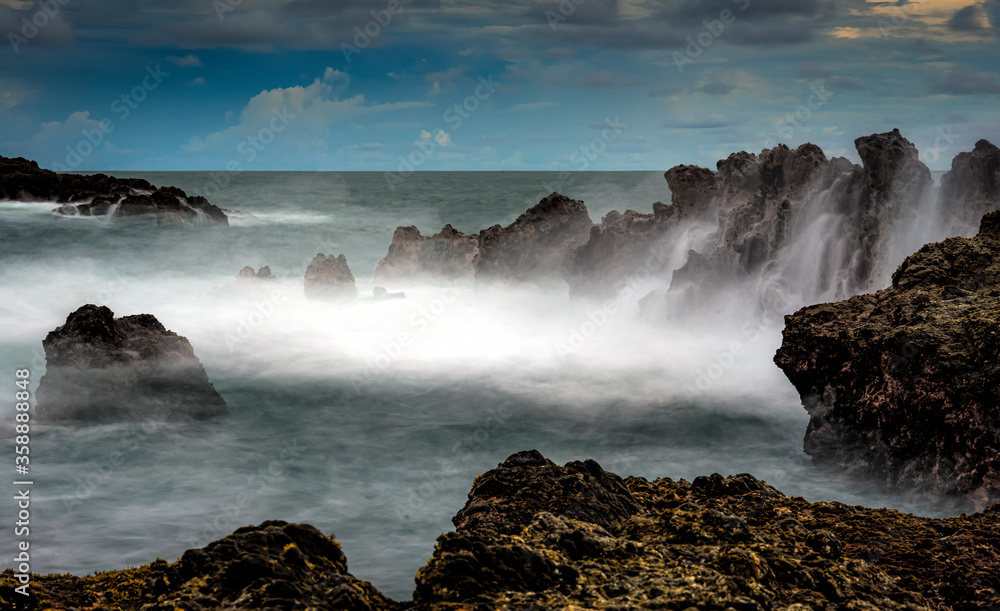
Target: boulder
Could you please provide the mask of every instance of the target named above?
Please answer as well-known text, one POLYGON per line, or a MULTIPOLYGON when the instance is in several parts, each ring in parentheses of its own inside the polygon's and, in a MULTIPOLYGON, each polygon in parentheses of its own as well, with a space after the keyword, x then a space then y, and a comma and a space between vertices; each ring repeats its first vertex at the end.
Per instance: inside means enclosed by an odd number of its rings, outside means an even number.
POLYGON ((477 252, 477 236, 464 234, 457 231, 449 223, 438 233, 431 236, 423 236, 415 226, 399 227, 394 231, 392 242, 385 257, 380 261, 375 272, 376 279, 393 280, 402 280, 440 278, 452 280, 473 278, 474 272, 472 262, 477 252))
POLYGON ((807 307, 786 318, 783 342, 774 359, 798 391, 810 416, 804 448, 819 463, 873 475, 893 489, 931 489, 965 496, 979 506, 1000 498, 1000 413, 996 394, 1000 384, 1000 299, 1000 211, 984 216, 979 233, 975 238, 954 238, 926 245, 899 265, 889 288, 838 302, 807 307))
POLYGON ((240 281, 264 281, 277 280, 268 266, 262 266, 257 272, 250 266, 246 266, 238 272, 236 278, 240 281))
POLYGON ((20 158, 13 159, 0 156, 0 200, 52 202, 63 204, 55 210, 56 214, 71 216, 109 216, 113 217, 142 216, 152 218, 161 223, 186 223, 195 222, 228 225, 228 218, 223 210, 209 203, 204 197, 187 195, 183 190, 173 187, 156 187, 143 179, 121 179, 101 174, 90 175, 60 174, 39 168, 36 162, 20 158))
POLYGON ((560 262, 570 249, 587 241, 592 224, 583 201, 572 200, 557 193, 553 193, 528 210, 507 227, 496 225, 480 232, 478 239, 478 252, 473 261, 477 283, 506 282, 536 282, 543 283, 560 276, 560 262))
POLYGON ((327 300, 349 300, 357 297, 357 290, 354 277, 348 265, 346 257, 342 254, 336 257, 319 252, 306 269, 304 286, 306 297, 310 299, 327 300))
POLYGON ((116 318, 108 307, 87 304, 69 315, 65 323, 47 335, 43 342, 46 359, 46 372, 40 381, 37 393, 37 416, 40 421, 51 423, 88 423, 154 419, 163 420, 206 419, 227 413, 225 402, 214 388, 188 340, 167 329, 151 314, 143 314, 116 318))

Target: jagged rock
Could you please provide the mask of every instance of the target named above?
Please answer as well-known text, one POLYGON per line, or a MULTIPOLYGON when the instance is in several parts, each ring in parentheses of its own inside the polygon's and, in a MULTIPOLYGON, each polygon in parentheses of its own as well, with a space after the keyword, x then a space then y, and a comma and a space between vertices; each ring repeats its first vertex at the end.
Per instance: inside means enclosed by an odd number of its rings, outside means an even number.
POLYGON ((498 281, 505 282, 538 281, 542 282, 558 275, 562 258, 572 248, 586 242, 592 223, 583 202, 567 198, 557 193, 553 193, 518 217, 515 222, 505 228, 497 225, 481 231, 478 237, 478 252, 473 261, 477 283, 498 281))
POLYGON ((268 266, 262 266, 258 271, 254 271, 253 267, 247 266, 240 270, 236 276, 237 280, 245 281, 268 280, 277 280, 277 277, 273 275, 273 274, 268 266))
MULTIPOLYGON (((150 564, 121 571, 112 571, 81 578, 70 575, 33 576, 32 588, 37 608, 73 608, 156 611, 194 610, 219 611, 234 609, 340 609, 354 611, 388 611, 402 607, 380 593, 369 583, 356 578, 348 572, 347 559, 333 536, 327 537, 310 525, 267 520, 260 525, 241 528, 230 535, 203 548, 189 550, 175 563, 158 560, 150 564)), ((6 592, 4 586, 13 573, 9 570, 0 575, 0 602, 17 605, 24 596, 6 592)))
POLYGON ((379 286, 373 287, 373 296, 375 300, 401 299, 406 297, 405 293, 399 292, 389 292, 385 287, 379 286))
POLYGON ((449 223, 438 233, 432 236, 423 236, 415 226, 399 227, 394 231, 392 242, 385 257, 380 261, 375 272, 376 279, 397 280, 423 279, 436 277, 452 280, 456 279, 471 278, 474 274, 472 262, 478 250, 476 235, 469 235, 456 231, 449 223))
POLYGON ((507 534, 517 534, 530 522, 535 514, 545 511, 584 520, 610 528, 638 510, 619 477, 603 470, 595 461, 571 462, 562 468, 545 458, 537 450, 516 453, 495 468, 477 478, 464 507, 452 518, 457 530, 487 530, 507 534))
POLYGON ((101 174, 92 175, 60 174, 39 168, 36 162, 20 158, 8 158, 0 156, 0 200, 57 202, 63 204, 54 212, 63 215, 105 216, 109 215, 118 217, 148 215, 162 223, 203 222, 229 225, 226 213, 200 196, 188 196, 183 190, 173 187, 156 187, 141 179, 121 179, 101 174))
POLYGON ((349 268, 345 257, 342 253, 336 257, 319 253, 308 266, 305 275, 305 294, 308 299, 352 299, 358 295, 354 277, 349 268))
POLYGON ((800 394, 810 417, 804 448, 817 462, 875 474, 892 488, 932 488, 967 496, 979 505, 1000 498, 1000 418, 997 399, 1000 373, 996 357, 1000 348, 1000 215, 999 211, 985 216, 976 238, 953 238, 925 246, 902 263, 893 276, 891 288, 839 302, 807 307, 786 318, 784 342, 774 358, 800 394))
POLYGON ((153 315, 145 314, 116 318, 108 307, 88 304, 69 315, 65 324, 50 332, 43 341, 46 358, 46 372, 40 381, 37 393, 37 418, 44 422, 111 422, 146 419, 205 419, 227 413, 225 402, 216 391, 187 339, 167 330, 153 315))
POLYGON ((986 140, 978 140, 973 151, 960 153, 953 159, 951 169, 941 178, 940 201, 944 204, 941 208, 943 225, 948 229, 948 235, 955 235, 963 228, 973 224, 985 214, 1000 208, 1000 149, 986 140))
POLYGON ((708 207, 718 195, 715 173, 711 170, 697 166, 679 165, 665 172, 665 178, 671 191, 672 203, 678 210, 680 214, 686 216, 695 214, 708 207))

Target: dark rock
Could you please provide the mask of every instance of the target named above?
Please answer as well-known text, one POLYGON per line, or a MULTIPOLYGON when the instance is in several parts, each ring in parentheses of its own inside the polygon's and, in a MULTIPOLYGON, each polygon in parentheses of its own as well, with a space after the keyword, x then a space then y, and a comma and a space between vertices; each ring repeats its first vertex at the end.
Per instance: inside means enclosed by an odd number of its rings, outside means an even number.
POLYGON ((48 334, 43 341, 46 358, 46 372, 40 381, 37 393, 38 420, 45 422, 113 422, 132 419, 205 419, 227 413, 225 402, 213 387, 187 339, 167 330, 153 315, 145 314, 115 318, 111 310, 104 306, 86 305, 68 316, 66 323, 48 334))
POLYGON ((1000 349, 1000 218, 1000 212, 985 215, 977 238, 953 238, 927 245, 904 261, 893 275, 891 288, 839 302, 807 307, 786 318, 784 340, 774 359, 800 394, 810 417, 804 448, 818 462, 876 475, 893 489, 930 488, 966 496, 979 505, 1000 498, 1000 414, 997 410, 997 389, 1000 384, 1000 366, 995 359, 1000 349))
POLYGON ((587 241, 592 223, 583 202, 567 198, 557 193, 553 193, 518 217, 515 222, 505 228, 497 225, 481 231, 478 237, 478 252, 473 261, 477 283, 486 282, 543 282, 559 276, 560 262, 570 249, 587 241))
POLYGON ((277 280, 276 275, 275 277, 268 266, 262 266, 258 271, 254 271, 253 267, 247 266, 240 270, 236 276, 237 280, 246 281, 269 280, 277 280))
POLYGON ((440 278, 452 280, 474 277, 472 262, 477 252, 478 237, 457 232, 449 223, 438 233, 432 236, 423 236, 415 226, 397 227, 387 254, 379 263, 375 272, 376 279, 397 280, 440 278))
POLYGON ((942 223, 948 230, 947 235, 957 235, 961 229, 974 223, 986 213, 1000 209, 1000 149, 986 140, 979 140, 972 152, 960 152, 952 161, 951 170, 942 177, 939 199, 941 203, 942 223))
POLYGON ((336 257, 319 253, 312 261, 307 268, 305 274, 305 294, 308 299, 329 299, 336 300, 353 299, 358 295, 354 277, 348 266, 346 258, 342 253, 336 257))
POLYGON ((121 179, 101 174, 90 175, 60 174, 39 168, 36 162, 20 158, 13 159, 0 156, 0 200, 53 202, 64 204, 55 210, 57 214, 72 216, 150 216, 161 223, 201 222, 228 225, 227 215, 221 209, 211 204, 203 197, 186 195, 184 191, 174 187, 156 187, 141 179, 121 179))
POLYGON ((530 523, 535 514, 543 511, 583 520, 610 528, 639 510, 619 477, 603 470, 595 461, 571 462, 562 467, 546 459, 537 451, 515 453, 496 468, 479 476, 475 482, 464 507, 452 518, 457 530, 494 531, 506 534, 517 534, 530 523))

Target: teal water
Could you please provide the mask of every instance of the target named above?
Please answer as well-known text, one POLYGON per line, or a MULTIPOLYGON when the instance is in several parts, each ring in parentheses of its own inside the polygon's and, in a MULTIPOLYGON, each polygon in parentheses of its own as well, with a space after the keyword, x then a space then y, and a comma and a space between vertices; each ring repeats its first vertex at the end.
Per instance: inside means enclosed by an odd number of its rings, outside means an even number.
MULTIPOLYGON (((403 285, 407 300, 371 301, 372 275, 397 225, 415 224, 426 234, 449 223, 466 233, 508 222, 553 190, 586 202, 594 221, 614 208, 650 212, 654 201, 670 201, 660 173, 418 173, 392 191, 381 173, 242 173, 220 190, 209 173, 139 173, 156 185, 175 185, 224 207, 249 213, 225 227, 160 227, 141 221, 57 217, 51 204, 0 203, 0 372, 13 382, 15 369, 30 367, 34 390, 44 370, 40 340, 83 303, 107 304, 118 316, 147 312, 189 340, 232 412, 228 418, 195 425, 39 426, 33 429, 31 475, 35 482, 31 537, 35 572, 83 573, 176 558, 186 549, 220 538, 241 525, 272 519, 305 522, 338 536, 353 572, 395 598, 409 598, 415 574, 464 502, 474 477, 517 451, 535 448, 556 462, 592 458, 621 475, 683 477, 750 472, 789 494, 936 514, 950 510, 937 499, 887 496, 852 480, 817 471, 800 449, 807 419, 792 388, 770 360, 780 341, 780 328, 769 322, 751 328, 719 319, 710 329, 648 323, 639 317, 634 298, 624 299, 582 344, 567 353, 568 339, 594 319, 596 304, 570 300, 564 286, 476 294, 469 286, 403 285), (315 253, 346 254, 362 294, 351 304, 308 303, 301 294, 304 269, 315 253), (231 286, 239 268, 267 264, 281 280, 272 289, 246 290, 231 286), (396 344, 402 332, 414 339, 405 349, 396 344)), ((3 453, 13 457, 11 426, 4 425, 3 453)), ((4 528, 0 548, 11 549, 12 534, 4 528)), ((12 399, 0 411, 12 421, 12 399)))

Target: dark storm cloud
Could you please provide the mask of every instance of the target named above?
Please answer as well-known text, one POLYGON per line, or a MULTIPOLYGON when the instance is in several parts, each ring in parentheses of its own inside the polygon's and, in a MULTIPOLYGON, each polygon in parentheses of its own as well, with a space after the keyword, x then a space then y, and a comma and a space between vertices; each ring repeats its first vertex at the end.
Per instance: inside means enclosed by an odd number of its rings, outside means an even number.
POLYGON ((697 88, 697 91, 711 95, 726 95, 732 92, 735 87, 732 83, 721 81, 710 81, 697 88))
POLYGON ((979 95, 1000 94, 1000 81, 996 74, 979 72, 965 66, 957 66, 950 70, 944 79, 931 79, 928 84, 930 93, 953 95, 979 95))
POLYGON ((961 9, 956 12, 948 22, 948 27, 954 30, 963 31, 973 31, 981 29, 981 20, 984 15, 983 8, 976 4, 961 9))

